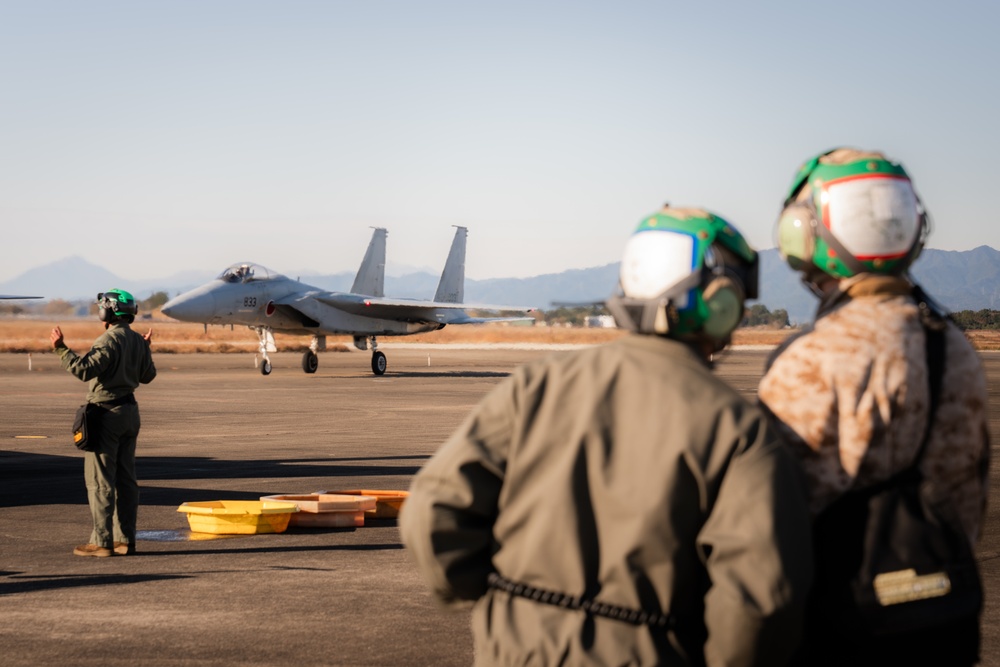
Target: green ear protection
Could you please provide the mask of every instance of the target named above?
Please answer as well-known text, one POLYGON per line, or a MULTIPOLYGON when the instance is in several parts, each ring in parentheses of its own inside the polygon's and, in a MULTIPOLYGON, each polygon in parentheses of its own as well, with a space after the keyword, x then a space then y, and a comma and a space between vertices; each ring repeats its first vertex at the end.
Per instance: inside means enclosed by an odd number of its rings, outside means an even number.
POLYGON ((708 314, 702 326, 703 332, 710 338, 721 341, 727 340, 743 318, 744 304, 744 294, 740 287, 729 277, 717 277, 712 280, 703 292, 703 298, 708 314))
POLYGON ((838 148, 819 155, 806 162, 797 172, 786 196, 776 228, 776 243, 791 269, 810 275, 825 274, 838 278, 850 277, 860 273, 899 274, 906 270, 921 252, 929 227, 929 220, 903 167, 885 158, 881 153, 838 148))

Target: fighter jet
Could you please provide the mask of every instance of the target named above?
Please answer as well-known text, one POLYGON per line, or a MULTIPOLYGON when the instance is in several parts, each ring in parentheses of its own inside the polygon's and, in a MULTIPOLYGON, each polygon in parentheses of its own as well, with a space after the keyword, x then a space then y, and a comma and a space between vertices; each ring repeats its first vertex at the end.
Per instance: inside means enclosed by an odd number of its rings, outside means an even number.
POLYGON ((376 227, 349 294, 325 291, 292 279, 254 263, 236 263, 227 268, 213 281, 171 299, 160 309, 164 315, 183 321, 210 324, 244 324, 258 334, 261 374, 270 375, 272 368, 267 352, 276 352, 274 332, 313 336, 309 348, 302 357, 302 368, 307 373, 315 373, 318 367, 318 352, 326 349, 326 335, 351 335, 358 350, 372 349, 371 368, 376 375, 383 375, 387 367, 386 355, 378 350, 376 337, 407 335, 437 330, 449 324, 474 324, 487 322, 525 320, 529 317, 472 317, 465 310, 480 310, 530 312, 534 308, 488 305, 463 304, 467 228, 458 226, 433 301, 384 297, 384 277, 387 230, 376 227))

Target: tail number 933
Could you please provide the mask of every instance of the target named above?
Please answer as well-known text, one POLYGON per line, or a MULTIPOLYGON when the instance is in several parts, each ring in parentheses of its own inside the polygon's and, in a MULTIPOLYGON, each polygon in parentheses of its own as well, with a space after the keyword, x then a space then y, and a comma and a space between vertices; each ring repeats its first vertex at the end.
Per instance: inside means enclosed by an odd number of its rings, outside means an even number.
POLYGON ((255 308, 257 305, 257 297, 248 296, 243 298, 243 308, 255 308))

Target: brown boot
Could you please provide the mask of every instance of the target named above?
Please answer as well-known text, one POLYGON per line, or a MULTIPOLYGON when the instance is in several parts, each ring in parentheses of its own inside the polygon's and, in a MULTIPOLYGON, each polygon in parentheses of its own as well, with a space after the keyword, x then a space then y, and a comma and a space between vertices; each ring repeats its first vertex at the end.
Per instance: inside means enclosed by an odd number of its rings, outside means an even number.
POLYGON ((113 542, 113 550, 115 554, 122 555, 136 555, 136 550, 135 545, 121 542, 113 542))
POLYGON ((111 549, 92 544, 88 544, 74 548, 73 554, 79 556, 108 557, 114 555, 111 549))

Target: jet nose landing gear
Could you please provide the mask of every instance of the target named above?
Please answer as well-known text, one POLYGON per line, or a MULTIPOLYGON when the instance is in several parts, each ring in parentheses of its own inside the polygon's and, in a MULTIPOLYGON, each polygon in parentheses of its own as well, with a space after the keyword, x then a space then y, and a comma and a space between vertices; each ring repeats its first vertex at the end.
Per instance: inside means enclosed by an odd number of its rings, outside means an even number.
POLYGON ((259 353, 261 357, 261 362, 259 368, 262 375, 266 376, 270 374, 272 369, 271 363, 268 357, 268 352, 276 352, 277 350, 272 331, 269 327, 253 327, 259 338, 259 353))

